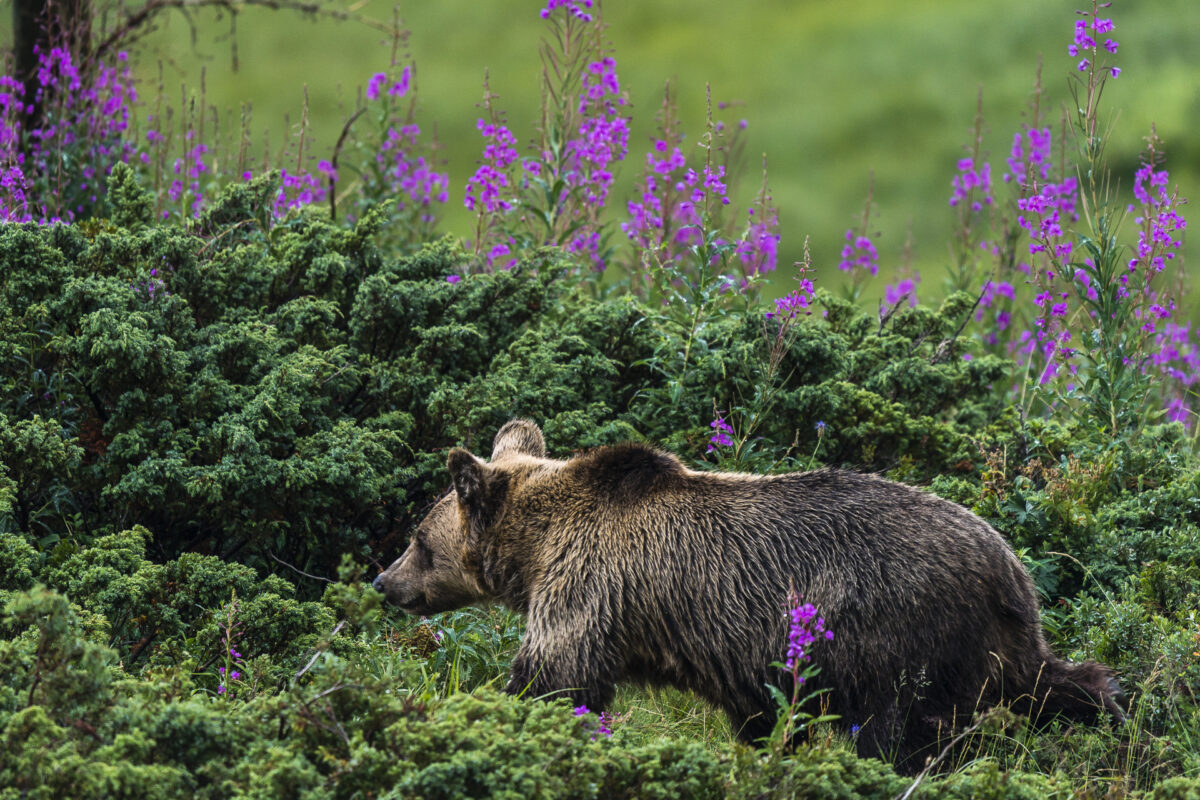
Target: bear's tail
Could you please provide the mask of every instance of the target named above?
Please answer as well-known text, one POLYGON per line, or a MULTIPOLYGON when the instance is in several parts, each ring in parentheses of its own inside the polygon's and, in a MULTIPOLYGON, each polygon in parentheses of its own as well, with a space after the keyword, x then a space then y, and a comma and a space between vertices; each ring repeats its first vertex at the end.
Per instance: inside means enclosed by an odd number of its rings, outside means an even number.
POLYGON ((1124 721, 1127 700, 1112 670, 1103 664, 1092 662, 1073 663, 1059 659, 1051 655, 1045 662, 1038 677, 1031 710, 1035 722, 1046 722, 1057 716, 1085 723, 1094 722, 1099 714, 1106 713, 1117 722, 1124 721))

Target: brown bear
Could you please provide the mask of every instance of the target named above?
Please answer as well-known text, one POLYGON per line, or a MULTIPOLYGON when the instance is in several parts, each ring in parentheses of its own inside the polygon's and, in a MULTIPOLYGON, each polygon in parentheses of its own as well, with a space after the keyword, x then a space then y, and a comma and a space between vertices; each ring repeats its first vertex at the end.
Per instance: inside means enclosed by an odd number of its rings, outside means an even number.
POLYGON ((604 447, 565 461, 546 458, 542 431, 531 421, 514 419, 497 432, 490 464, 457 447, 448 454, 452 489, 421 522, 404 553, 373 584, 405 612, 427 615, 493 599, 528 615, 527 630, 511 668, 507 692, 533 697, 566 695, 596 712, 608 706, 617 681, 632 680, 688 688, 726 711, 739 738, 752 743, 771 732, 778 713, 767 683, 791 693, 790 675, 772 663, 784 661, 790 629, 785 600, 793 588, 818 609, 834 637, 811 648, 820 673, 804 686, 805 693, 823 688, 822 703, 856 734, 860 754, 895 758, 901 770, 917 770, 949 734, 982 708, 1007 700, 1026 712, 1088 722, 1104 711, 1120 719, 1121 692, 1108 667, 1092 662, 1073 664, 1055 657, 1043 637, 1032 579, 1001 535, 979 518, 947 500, 874 476, 830 469, 768 476, 692 471, 671 454, 638 443, 604 447))

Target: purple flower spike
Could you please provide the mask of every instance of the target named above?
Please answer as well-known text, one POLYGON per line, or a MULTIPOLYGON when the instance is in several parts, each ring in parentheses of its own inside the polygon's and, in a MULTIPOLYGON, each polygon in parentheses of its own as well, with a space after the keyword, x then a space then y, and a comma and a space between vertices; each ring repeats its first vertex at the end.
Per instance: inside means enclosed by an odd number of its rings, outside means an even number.
POLYGON ((910 308, 917 305, 916 286, 920 279, 920 275, 915 275, 911 278, 900 279, 895 285, 889 284, 885 286, 885 293, 884 302, 886 306, 894 306, 906 300, 910 308))
POLYGON ((490 123, 478 118, 476 126, 487 143, 484 148, 482 162, 472 177, 468 179, 464 202, 467 209, 473 211, 480 208, 487 213, 508 212, 513 208, 513 200, 506 195, 510 186, 507 168, 518 159, 515 137, 506 126, 490 123))
POLYGON ((706 452, 709 453, 716 451, 718 447, 726 447, 731 446, 733 442, 729 435, 733 433, 732 427, 720 416, 710 423, 710 427, 714 429, 714 433, 710 439, 710 443, 706 452))
POLYGON ((387 80, 387 74, 382 72, 374 74, 370 79, 366 91, 366 96, 368 100, 376 100, 379 96, 382 86, 387 80))
MULTIPOLYGON (((1098 38, 1112 32, 1115 27, 1111 19, 1094 18, 1089 21, 1085 19, 1075 20, 1073 40, 1066 50, 1071 58, 1080 58, 1077 64, 1077 71, 1086 72, 1093 68, 1099 48, 1098 38)), ((1118 51, 1119 44, 1114 38, 1106 37, 1103 42, 1104 49, 1112 55, 1118 51)), ((1119 74, 1119 70, 1110 73, 1114 78, 1119 74)), ((1108 68, 1102 67, 1100 73, 1107 72, 1108 68)))
POLYGON ((841 252, 842 259, 838 266, 840 270, 849 272, 857 267, 867 270, 872 276, 877 275, 879 268, 877 250, 870 238, 864 235, 856 236, 852 230, 847 230, 845 236, 846 242, 841 252))
POLYGON ((991 168, 989 163, 983 163, 977 170, 972 159, 966 158, 959 161, 958 166, 959 174, 952 179, 952 194, 949 202, 950 206, 954 207, 970 198, 972 211, 980 211, 984 205, 992 205, 994 201, 991 191, 991 168))
POLYGON ((406 95, 409 90, 411 82, 411 66, 405 66, 402 72, 401 77, 388 91, 389 96, 394 97, 402 97, 406 95))
POLYGON ((586 8, 590 9, 593 5, 593 0, 548 0, 547 5, 539 12, 539 16, 544 19, 548 19, 553 11, 560 7, 565 8, 569 14, 584 22, 592 22, 593 16, 582 9, 586 8))
MULTIPOLYGON (((786 669, 796 673, 801 663, 811 661, 810 648, 820 637, 828 641, 833 639, 833 633, 827 629, 824 618, 817 616, 817 609, 810 602, 797 605, 789 610, 789 628, 788 645, 785 663, 786 669)), ((803 683, 804 677, 797 674, 796 679, 798 683, 803 683)), ((798 597, 788 602, 800 602, 798 597)))

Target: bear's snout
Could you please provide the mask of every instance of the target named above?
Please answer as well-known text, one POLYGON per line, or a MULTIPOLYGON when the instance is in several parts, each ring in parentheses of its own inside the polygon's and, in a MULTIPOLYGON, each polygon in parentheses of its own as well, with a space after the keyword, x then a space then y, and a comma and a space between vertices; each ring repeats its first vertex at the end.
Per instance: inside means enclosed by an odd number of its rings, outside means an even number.
POLYGON ((392 571, 390 567, 378 575, 372 583, 373 588, 382 593, 388 603, 398 607, 407 614, 418 614, 422 615, 428 613, 428 603, 423 592, 404 581, 398 580, 396 574, 388 575, 392 571))

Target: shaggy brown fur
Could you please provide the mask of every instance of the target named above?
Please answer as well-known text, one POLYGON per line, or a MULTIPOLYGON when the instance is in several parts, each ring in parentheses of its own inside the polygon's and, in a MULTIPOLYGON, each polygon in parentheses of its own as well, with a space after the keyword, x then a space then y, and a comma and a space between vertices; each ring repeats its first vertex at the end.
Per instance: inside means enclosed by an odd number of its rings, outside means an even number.
POLYGON ((725 710, 741 739, 752 742, 770 732, 777 713, 765 684, 790 690, 787 676, 769 664, 784 660, 789 629, 784 603, 792 586, 817 607, 836 637, 812 648, 820 673, 806 689, 829 688, 823 699, 846 727, 858 724, 860 754, 897 757, 900 769, 917 770, 929 754, 979 709, 1008 700, 1027 713, 1090 721, 1102 710, 1120 718, 1120 691, 1109 668, 1091 662, 1075 665, 1056 658, 1044 640, 1032 581, 1001 535, 969 511, 935 496, 869 475, 830 470, 769 476, 691 471, 672 455, 636 443, 603 448, 568 461, 546 459, 541 431, 530 421, 514 420, 498 432, 489 464, 458 448, 447 459, 454 488, 420 524, 406 552, 374 582, 391 601, 410 613, 429 614, 492 598, 528 615, 527 631, 513 665, 507 691, 533 697, 563 692, 593 710, 605 709, 621 679, 687 687, 725 710))

